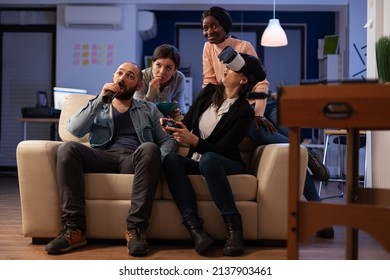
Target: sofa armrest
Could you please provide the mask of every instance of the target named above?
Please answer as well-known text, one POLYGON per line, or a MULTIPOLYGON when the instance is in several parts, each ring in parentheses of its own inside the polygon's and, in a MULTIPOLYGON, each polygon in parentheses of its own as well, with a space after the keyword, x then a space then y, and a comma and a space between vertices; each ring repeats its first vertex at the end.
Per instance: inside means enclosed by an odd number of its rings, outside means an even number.
MULTIPOLYGON (((289 144, 272 144, 264 146, 258 147, 252 157, 250 173, 257 177, 258 181, 258 190, 257 194, 258 210, 258 232, 263 236, 258 236, 259 239, 278 239, 283 240, 287 239, 288 194, 288 173, 289 151, 289 144), (282 229, 277 225, 283 225, 282 229)), ((307 167, 308 157, 306 148, 301 145, 300 150, 301 167, 300 170, 300 194, 303 199, 303 188, 307 167)))
POLYGON ((62 142, 56 141, 27 140, 23 141, 18 144, 16 152, 21 205, 24 237, 54 237, 58 232, 61 227, 60 216, 59 198, 56 180, 56 165, 57 149, 62 142), (34 236, 30 235, 34 232, 34 236))

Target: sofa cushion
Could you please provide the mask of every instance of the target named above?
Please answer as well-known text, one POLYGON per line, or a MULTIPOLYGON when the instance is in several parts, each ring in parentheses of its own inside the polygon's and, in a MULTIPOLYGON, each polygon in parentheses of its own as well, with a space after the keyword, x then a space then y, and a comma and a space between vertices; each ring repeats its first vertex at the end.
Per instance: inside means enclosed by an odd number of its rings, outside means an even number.
MULTIPOLYGON (((84 175, 85 181, 85 199, 96 200, 102 199, 111 200, 130 200, 132 191, 134 174, 111 174, 93 173, 89 173, 84 175)), ((159 183, 155 195, 155 199, 161 198, 161 183, 159 183)))
MULTIPOLYGON (((131 195, 134 175, 130 174, 110 174, 90 173, 84 175, 85 181, 85 198, 91 200, 99 200, 103 199, 110 200, 131 200, 131 195)), ((253 201, 256 199, 257 191, 257 179, 255 176, 246 174, 229 175, 228 177, 236 201, 253 201)), ((206 183, 204 177, 200 175, 189 175, 191 181, 194 187, 197 199, 203 201, 210 201, 212 200, 206 183)), ((173 199, 171 195, 165 178, 162 178, 156 190, 155 199, 166 199, 171 200, 173 199)))

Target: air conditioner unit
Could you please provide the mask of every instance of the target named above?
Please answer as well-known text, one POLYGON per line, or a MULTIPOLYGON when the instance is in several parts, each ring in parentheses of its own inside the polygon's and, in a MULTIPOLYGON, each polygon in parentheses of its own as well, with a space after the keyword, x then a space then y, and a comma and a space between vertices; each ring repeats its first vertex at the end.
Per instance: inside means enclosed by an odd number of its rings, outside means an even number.
POLYGON ((118 29, 122 27, 123 16, 122 13, 122 8, 119 6, 79 6, 65 6, 64 13, 64 22, 66 27, 73 28, 109 28, 118 29))
POLYGON ((153 12, 147 11, 139 11, 138 14, 138 31, 140 35, 143 40, 146 40, 154 38, 157 34, 157 25, 155 16, 153 12))

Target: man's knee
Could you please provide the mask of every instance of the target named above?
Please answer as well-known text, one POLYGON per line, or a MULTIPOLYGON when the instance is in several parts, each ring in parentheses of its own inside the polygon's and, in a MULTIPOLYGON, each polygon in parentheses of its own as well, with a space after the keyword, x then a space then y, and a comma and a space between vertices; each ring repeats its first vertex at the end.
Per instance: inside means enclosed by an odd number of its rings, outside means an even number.
POLYGON ((160 150, 157 144, 150 142, 146 142, 148 143, 142 143, 139 147, 139 148, 142 152, 155 155, 156 154, 161 154, 160 150))
POLYGON ((61 144, 58 149, 57 154, 58 157, 63 157, 67 155, 71 152, 77 151, 78 144, 79 145, 83 145, 77 142, 72 141, 68 141, 61 144))
POLYGON ((138 154, 145 160, 155 161, 158 160, 160 161, 161 159, 161 152, 157 144, 149 142, 148 143, 144 143, 140 145, 136 152, 138 154))

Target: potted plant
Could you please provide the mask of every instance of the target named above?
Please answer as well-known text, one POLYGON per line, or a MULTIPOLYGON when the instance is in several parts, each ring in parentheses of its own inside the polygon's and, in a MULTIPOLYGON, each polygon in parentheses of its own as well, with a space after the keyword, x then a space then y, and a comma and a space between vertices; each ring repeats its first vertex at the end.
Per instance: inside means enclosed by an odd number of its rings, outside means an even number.
POLYGON ((384 83, 390 83, 390 36, 383 36, 381 37, 380 37, 376 44, 376 59, 378 74, 380 81, 384 83))

